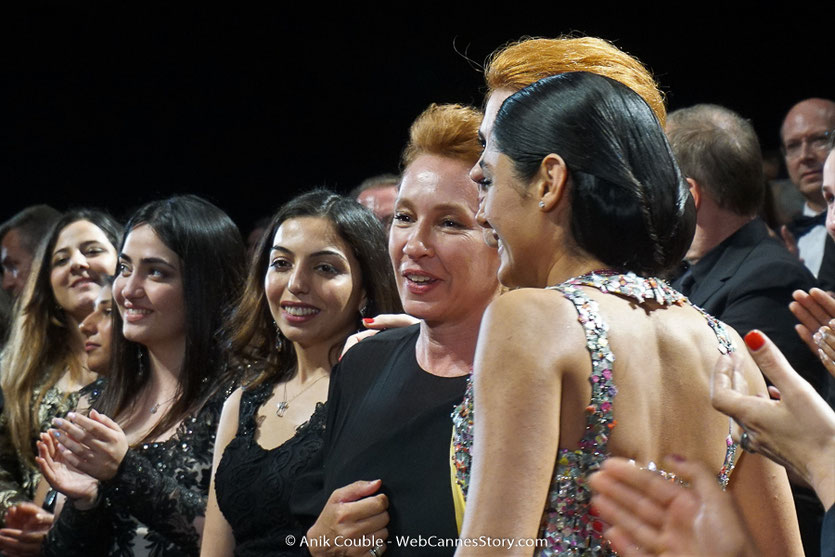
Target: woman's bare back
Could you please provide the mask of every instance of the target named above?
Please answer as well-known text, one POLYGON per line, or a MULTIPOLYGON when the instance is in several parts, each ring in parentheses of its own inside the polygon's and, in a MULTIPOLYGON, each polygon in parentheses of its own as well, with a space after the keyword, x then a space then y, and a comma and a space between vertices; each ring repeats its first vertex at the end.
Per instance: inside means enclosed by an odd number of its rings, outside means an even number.
MULTIPOLYGON (((663 306, 651 300, 639 304, 634 300, 585 286, 584 293, 599 304, 599 316, 608 326, 608 340, 614 359, 612 373, 617 392, 612 401, 615 422, 609 441, 609 453, 633 459, 640 463, 659 462, 665 455, 678 454, 703 462, 718 473, 725 460, 729 430, 729 419, 711 407, 710 400, 710 378, 716 359, 726 350, 705 315, 688 304, 663 306)), ((585 365, 567 367, 562 376, 564 386, 562 398, 560 448, 575 448, 585 428, 585 410, 591 398, 591 362, 580 324, 575 321, 577 334, 568 339, 585 358, 585 365)), ((719 325, 719 335, 726 333, 736 347, 742 346, 738 336, 726 327, 719 325)))

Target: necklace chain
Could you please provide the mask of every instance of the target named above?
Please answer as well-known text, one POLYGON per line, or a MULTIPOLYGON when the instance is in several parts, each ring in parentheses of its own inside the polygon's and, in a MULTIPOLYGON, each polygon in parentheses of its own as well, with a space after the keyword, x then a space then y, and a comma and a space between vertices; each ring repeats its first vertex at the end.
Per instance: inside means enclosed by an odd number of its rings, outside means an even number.
POLYGON ((319 381, 329 375, 322 375, 307 386, 289 400, 287 398, 287 382, 284 383, 283 394, 283 400, 277 404, 276 415, 278 417, 283 417, 289 407, 289 404, 304 393, 319 381))

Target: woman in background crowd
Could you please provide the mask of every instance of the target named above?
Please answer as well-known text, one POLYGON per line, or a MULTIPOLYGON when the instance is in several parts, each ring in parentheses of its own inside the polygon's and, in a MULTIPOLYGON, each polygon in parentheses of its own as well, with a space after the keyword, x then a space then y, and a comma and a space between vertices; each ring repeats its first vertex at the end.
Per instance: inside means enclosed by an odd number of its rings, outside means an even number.
MULTIPOLYGON (((86 365, 89 370, 99 375, 98 379, 80 391, 80 395, 94 392, 102 387, 109 369, 111 353, 112 325, 111 307, 112 303, 112 276, 107 276, 94 303, 94 309, 82 322, 79 327, 85 338, 86 365)), ((33 503, 23 502, 10 507, 6 516, 7 528, 0 531, 2 535, 8 538, 2 546, 7 557, 30 555, 40 555, 41 546, 52 523, 54 515, 33 503)), ((57 492, 49 487, 48 482, 41 477, 38 492, 46 492, 44 508, 54 509, 57 515, 63 503, 56 500, 57 492)), ((49 436, 43 431, 40 435, 42 441, 49 436)), ((35 457, 36 463, 41 457, 35 457)))
POLYGON ((110 367, 112 350, 113 308, 113 296, 112 287, 115 276, 107 276, 100 292, 94 303, 94 309, 82 322, 79 327, 85 338, 84 347, 87 357, 87 368, 101 376, 107 375, 110 367))
POLYGON ((83 338, 78 326, 90 313, 105 277, 114 273, 116 265, 116 249, 121 237, 121 227, 110 217, 100 211, 81 209, 68 212, 57 221, 37 252, 29 278, 21 295, 12 332, 2 354, 2 384, 5 397, 4 413, 0 419, 0 511, 5 517, 7 529, 0 530, 0 550, 7 552, 22 551, 20 536, 28 517, 38 513, 42 516, 41 527, 51 521, 51 513, 38 509, 44 502, 46 490, 37 491, 40 473, 35 462, 35 442, 55 416, 61 416, 74 407, 82 393, 82 389, 95 379, 95 374, 86 366, 83 338))

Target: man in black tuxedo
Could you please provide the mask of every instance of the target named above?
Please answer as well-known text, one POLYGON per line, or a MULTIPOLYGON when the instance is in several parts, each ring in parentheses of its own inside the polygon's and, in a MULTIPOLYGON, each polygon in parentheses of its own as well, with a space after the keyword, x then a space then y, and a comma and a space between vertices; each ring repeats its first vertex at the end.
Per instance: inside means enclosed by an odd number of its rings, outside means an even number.
MULTIPOLYGON (((672 284, 694 303, 732 327, 742 336, 755 328, 763 331, 773 340, 796 370, 820 392, 825 385, 826 371, 793 329, 797 321, 788 308, 794 289, 807 290, 816 285, 815 278, 799 259, 788 251, 757 215, 763 200, 765 188, 759 142, 751 124, 733 111, 716 105, 698 105, 668 114, 667 134, 680 167, 689 184, 697 209, 697 224, 693 242, 686 256, 690 268, 672 284)), ((823 510, 811 491, 792 484, 806 553, 813 556, 818 551, 823 510)))
POLYGON ((835 242, 828 235, 825 228, 826 206, 822 191, 822 169, 829 150, 828 145, 835 127, 835 102, 826 99, 812 98, 801 101, 791 108, 784 119, 780 132, 781 146, 789 178, 805 199, 803 213, 784 227, 782 234, 788 245, 796 244, 799 257, 817 278, 821 287, 831 291, 835 290, 835 242))

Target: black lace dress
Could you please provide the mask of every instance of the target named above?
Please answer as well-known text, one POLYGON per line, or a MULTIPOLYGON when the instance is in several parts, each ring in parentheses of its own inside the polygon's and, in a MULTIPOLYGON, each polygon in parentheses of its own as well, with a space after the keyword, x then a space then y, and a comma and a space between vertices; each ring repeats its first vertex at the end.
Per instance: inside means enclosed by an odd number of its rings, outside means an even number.
POLYGON ((43 555, 50 557, 96 556, 119 557, 148 556, 159 557, 199 555, 199 534, 194 522, 199 521, 201 528, 209 488, 216 431, 223 403, 233 389, 231 385, 210 398, 196 415, 185 419, 171 438, 163 442, 146 444, 129 449, 115 478, 100 484, 100 504, 89 511, 79 511, 68 501, 49 533, 43 548, 43 555))
POLYGON ((275 384, 264 384, 244 391, 240 402, 239 426, 236 436, 226 448, 217 469, 215 480, 215 488, 219 508, 232 528, 235 539, 235 556, 277 556, 303 554, 302 540, 305 530, 292 516, 289 506, 290 494, 297 476, 321 449, 326 418, 326 406, 319 402, 309 421, 299 427, 294 437, 274 449, 266 450, 259 445, 256 439, 258 410, 271 396, 275 384))

